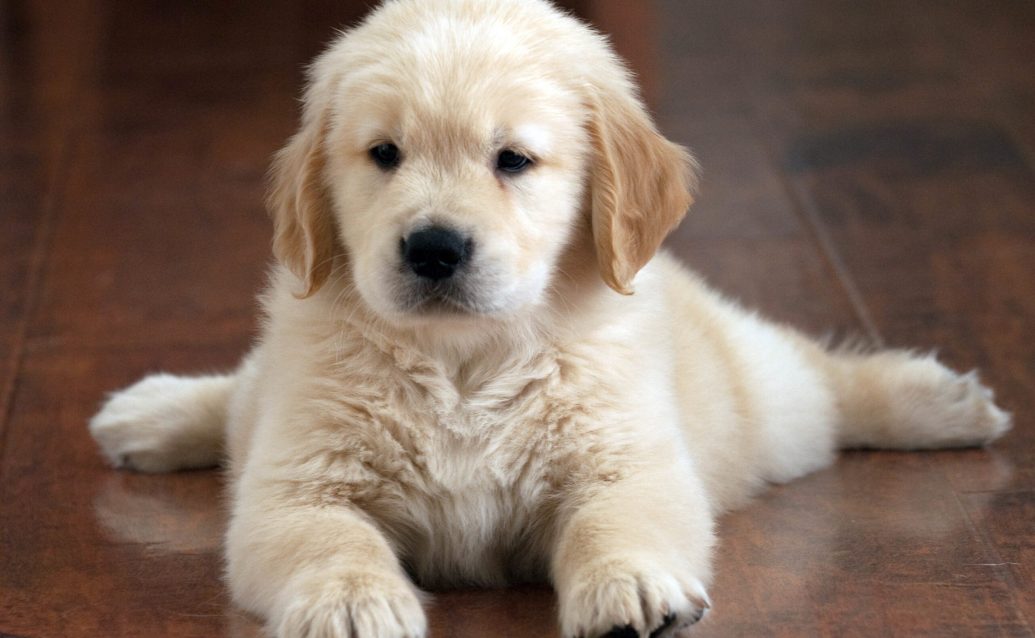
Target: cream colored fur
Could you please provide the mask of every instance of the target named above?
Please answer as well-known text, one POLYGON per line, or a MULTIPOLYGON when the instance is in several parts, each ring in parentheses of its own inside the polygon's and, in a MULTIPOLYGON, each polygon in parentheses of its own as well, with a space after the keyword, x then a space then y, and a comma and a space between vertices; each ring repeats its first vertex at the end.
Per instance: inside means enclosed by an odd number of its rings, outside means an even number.
POLYGON ((270 200, 278 264, 263 299, 265 321, 259 343, 234 375, 190 378, 156 375, 114 395, 91 423, 91 431, 113 464, 149 472, 228 463, 233 517, 226 539, 228 580, 235 602, 265 618, 276 636, 424 636, 426 625, 418 585, 482 584, 549 578, 556 587, 564 636, 598 636, 629 625, 641 635, 669 635, 699 619, 707 608, 715 517, 769 483, 787 481, 826 465, 843 446, 935 447, 986 444, 1010 425, 974 376, 958 376, 930 358, 897 352, 839 354, 743 310, 710 290, 657 247, 689 206, 694 166, 685 151, 657 134, 620 62, 600 36, 541 0, 396 0, 338 39, 312 66, 300 131, 277 158, 270 200), (443 220, 470 233, 476 244, 464 310, 431 314, 405 307, 398 251, 399 237, 428 220, 443 220), (493 170, 501 149, 519 150, 534 159, 533 168, 514 176, 493 170), (374 166, 367 151, 385 140, 399 145, 403 161, 392 171, 374 166))

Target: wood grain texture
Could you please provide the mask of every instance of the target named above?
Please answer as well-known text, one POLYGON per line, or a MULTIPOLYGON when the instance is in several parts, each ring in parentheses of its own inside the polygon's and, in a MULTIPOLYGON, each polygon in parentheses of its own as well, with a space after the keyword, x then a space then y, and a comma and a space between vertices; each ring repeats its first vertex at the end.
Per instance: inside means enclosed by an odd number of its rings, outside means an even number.
MULTIPOLYGON (((664 132, 694 149, 705 169, 698 204, 667 244, 715 284, 766 314, 821 334, 869 336, 894 345, 936 349, 956 368, 978 367, 1016 418, 1015 431, 991 449, 924 454, 857 452, 827 470, 774 490, 721 521, 713 611, 689 636, 1031 636, 1035 617, 1035 398, 1035 285, 1035 5, 1029 2, 723 2, 578 0, 565 4, 609 32, 636 69, 664 132)), ((258 623, 230 605, 221 578, 220 544, 226 517, 218 472, 149 476, 114 472, 102 464, 84 425, 105 394, 152 370, 209 371, 232 367, 253 337, 255 302, 269 257, 269 228, 261 205, 267 159, 294 129, 303 67, 340 26, 358 19, 368 2, 352 1, 176 3, 78 0, 65 3, 0 3, 0 512, 0 636, 261 636, 258 623)), ((501 590, 435 592, 428 615, 434 637, 556 636, 554 594, 544 585, 501 590)))

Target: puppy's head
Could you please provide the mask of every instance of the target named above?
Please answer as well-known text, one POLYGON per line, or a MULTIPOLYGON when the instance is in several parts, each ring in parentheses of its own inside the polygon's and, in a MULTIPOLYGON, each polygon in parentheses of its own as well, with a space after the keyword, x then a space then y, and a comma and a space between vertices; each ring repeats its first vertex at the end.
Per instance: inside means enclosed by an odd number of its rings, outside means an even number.
POLYGON ((395 323, 490 316, 505 317, 528 311, 544 303, 565 250, 579 240, 578 233, 591 233, 601 279, 617 292, 631 293, 633 279, 689 207, 693 164, 686 152, 657 133, 625 70, 601 36, 542 1, 506 2, 459 0, 400 0, 383 6, 357 28, 342 36, 311 68, 301 128, 276 158, 269 204, 275 223, 274 254, 302 280, 298 296, 312 296, 329 277, 346 276, 375 313, 395 323))

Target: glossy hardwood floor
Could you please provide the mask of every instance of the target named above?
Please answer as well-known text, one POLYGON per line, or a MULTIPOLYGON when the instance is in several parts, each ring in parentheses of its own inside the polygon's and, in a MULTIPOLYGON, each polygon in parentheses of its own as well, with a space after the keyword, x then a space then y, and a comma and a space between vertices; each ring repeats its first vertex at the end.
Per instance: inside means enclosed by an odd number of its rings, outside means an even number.
MULTIPOLYGON (((569 5, 610 31, 641 74, 664 131, 694 149, 706 170, 699 203, 668 244, 719 287, 768 314, 816 333, 853 334, 894 345, 936 350, 957 369, 977 367, 1016 417, 1015 430, 990 449, 917 454, 852 451, 833 468, 776 489, 721 521, 713 611, 692 636, 1031 636, 1035 618, 1035 4, 1027 1, 977 2, 586 0, 569 5)), ((255 303, 269 251, 269 226, 261 207, 266 161, 294 129, 302 65, 368 2, 332 0, 195 3, 116 0, 0 1, 0 635, 23 636, 260 636, 256 622, 230 607, 220 576, 220 539, 226 516, 217 472, 146 476, 112 471, 103 464, 84 426, 105 394, 150 371, 188 372, 231 368, 255 334, 255 303)), ((553 594, 544 586, 510 590, 437 592, 429 612, 434 637, 556 636, 553 594)))

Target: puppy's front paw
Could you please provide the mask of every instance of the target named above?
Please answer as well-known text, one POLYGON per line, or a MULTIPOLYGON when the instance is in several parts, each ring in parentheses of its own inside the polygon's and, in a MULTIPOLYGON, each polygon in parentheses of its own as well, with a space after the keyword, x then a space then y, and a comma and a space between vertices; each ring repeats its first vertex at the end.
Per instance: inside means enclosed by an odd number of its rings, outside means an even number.
POLYGON ((282 593, 278 607, 270 619, 270 626, 278 638, 423 638, 426 634, 426 619, 416 589, 404 577, 394 574, 364 573, 331 574, 319 573, 296 579, 282 593))
POLYGON ((564 638, 659 638, 672 636, 681 629, 699 621, 711 606, 702 583, 692 576, 675 572, 660 561, 627 559, 611 559, 600 561, 581 569, 561 595, 561 625, 564 638))

